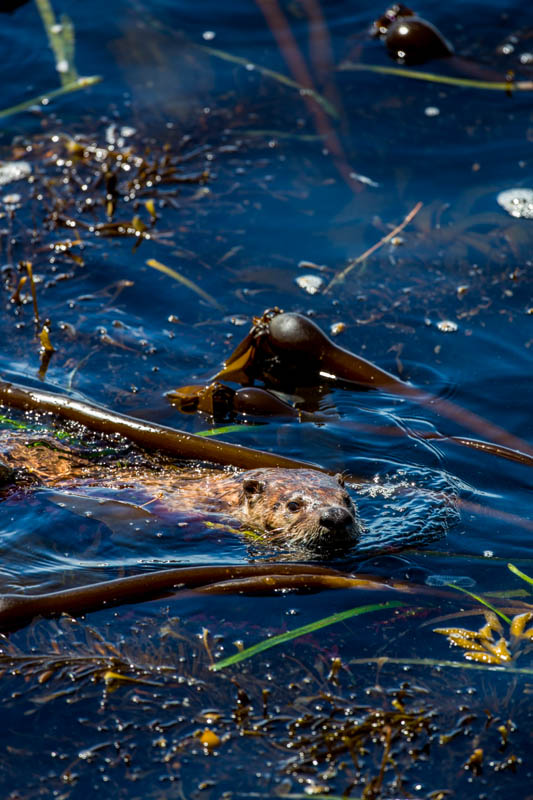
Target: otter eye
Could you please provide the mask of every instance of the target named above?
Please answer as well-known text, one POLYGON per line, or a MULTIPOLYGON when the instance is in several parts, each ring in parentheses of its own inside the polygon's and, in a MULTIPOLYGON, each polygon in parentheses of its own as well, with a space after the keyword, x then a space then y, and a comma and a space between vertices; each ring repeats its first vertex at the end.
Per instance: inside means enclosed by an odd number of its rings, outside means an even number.
POLYGON ((295 512, 299 511, 303 504, 299 501, 291 501, 287 503, 287 509, 291 512, 295 512))
POLYGON ((342 499, 343 499, 343 503, 348 507, 351 507, 352 503, 350 496, 347 494, 345 494, 342 499))
POLYGON ((265 487, 264 483, 255 479, 246 479, 243 483, 243 489, 246 495, 251 496, 255 494, 259 494, 263 492, 265 487))

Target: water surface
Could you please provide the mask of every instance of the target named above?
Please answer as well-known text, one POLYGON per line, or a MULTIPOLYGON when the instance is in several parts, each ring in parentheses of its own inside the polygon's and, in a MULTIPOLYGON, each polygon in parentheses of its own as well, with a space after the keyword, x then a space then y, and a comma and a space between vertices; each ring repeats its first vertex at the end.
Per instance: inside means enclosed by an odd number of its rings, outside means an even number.
MULTIPOLYGON (((333 157, 320 124, 299 90, 278 80, 291 74, 261 3, 130 2, 71 4, 55 0, 55 15, 70 14, 76 31, 75 62, 79 75, 100 75, 102 82, 2 119, 0 159, 29 162, 33 177, 1 186, 0 247, 3 281, 1 374, 8 379, 70 393, 136 416, 198 433, 215 427, 205 416, 180 414, 164 396, 173 387, 200 383, 215 374, 257 315, 272 306, 307 314, 326 332, 342 322, 336 343, 530 443, 531 426, 531 220, 511 218, 495 201, 500 190, 531 185, 531 92, 494 92, 334 68, 347 59, 389 66, 386 50, 366 33, 379 8, 372 3, 284 3, 282 11, 318 91, 337 108, 338 117, 323 114, 342 145, 343 158, 333 157), (125 191, 128 174, 117 167, 120 188, 112 221, 143 220, 150 238, 97 236, 90 227, 73 228, 68 220, 105 224, 105 170, 116 165, 109 154, 127 150, 161 166, 166 153, 183 156, 182 173, 191 181, 125 191), (330 278, 396 226, 419 201, 424 206, 395 243, 383 246, 329 293, 307 294, 295 280, 305 274, 330 278), (27 260, 33 262, 40 319, 48 320, 54 352, 44 375, 27 284, 15 294, 27 260), (196 283, 214 302, 147 264, 154 258, 196 283), (94 152, 86 164, 76 164, 64 143, 75 138, 94 152), (313 31, 328 34, 332 61, 320 68, 313 31), (158 216, 151 227, 150 199, 158 216)), ((363 778, 356 765, 327 772, 328 759, 293 764, 281 729, 301 711, 285 682, 309 687, 309 713, 319 713, 320 695, 337 689, 325 678, 334 657, 347 666, 337 692, 348 703, 386 708, 403 680, 434 694, 438 723, 419 762, 399 758, 402 785, 389 781, 372 796, 426 796, 441 789, 462 797, 482 797, 487 790, 524 792, 531 781, 527 677, 493 672, 387 667, 380 696, 374 663, 349 668, 350 660, 378 656, 462 661, 464 654, 430 631, 439 626, 479 628, 481 616, 460 617, 462 596, 410 618, 406 611, 357 618, 233 668, 237 683, 208 674, 206 649, 175 647, 165 625, 177 616, 176 636, 193 643, 204 627, 224 638, 217 655, 232 653, 237 638, 249 646, 267 636, 376 599, 375 594, 334 591, 298 596, 283 593, 263 598, 185 596, 91 614, 74 634, 66 622, 44 621, 10 638, 20 653, 85 653, 88 671, 26 667, 4 681, 3 793, 31 798, 40 792, 78 799, 95 789, 114 797, 173 797, 179 784, 184 796, 273 796, 317 785, 358 796, 367 780, 379 773, 380 750, 363 778), (153 684, 126 683, 108 692, 94 661, 100 638, 124 650, 124 663, 151 668, 170 663, 153 684), (254 725, 260 716, 261 692, 270 687, 280 720, 265 726, 269 734, 238 740, 236 685, 248 691, 254 725), (208 707, 221 710, 219 759, 207 754, 194 736, 208 707), (454 744, 440 750, 436 740, 462 707, 474 720, 462 723, 454 744), (464 769, 477 741, 486 754, 484 773, 464 769), (503 746, 494 732, 507 724, 510 744, 503 746), (423 622, 450 613, 445 624, 423 622)), ((477 593, 529 589, 506 569, 510 560, 531 576, 531 467, 439 439, 423 439, 420 432, 480 437, 428 406, 387 394, 326 385, 283 395, 296 405, 329 413, 331 422, 265 420, 224 433, 222 439, 302 459, 362 478, 352 489, 366 527, 360 547, 331 560, 331 566, 434 587, 454 580, 477 593)), ((0 533, 2 591, 46 591, 173 565, 243 563, 288 557, 228 530, 214 532, 200 521, 99 511, 96 495, 82 501, 47 487, 5 498, 0 533)), ((427 2, 416 5, 478 69, 530 78, 531 15, 524 3, 439 5, 427 2)), ((51 92, 60 82, 35 3, 1 16, 0 44, 5 64, 2 108, 51 92)), ((124 442, 103 442, 80 430, 68 429, 79 447, 112 446, 125 460, 133 454, 124 442)), ((38 432, 66 426, 3 409, 6 416, 38 432)), ((441 75, 464 75, 457 66, 437 62, 423 68, 441 75)), ((514 666, 532 668, 527 646, 514 666)))

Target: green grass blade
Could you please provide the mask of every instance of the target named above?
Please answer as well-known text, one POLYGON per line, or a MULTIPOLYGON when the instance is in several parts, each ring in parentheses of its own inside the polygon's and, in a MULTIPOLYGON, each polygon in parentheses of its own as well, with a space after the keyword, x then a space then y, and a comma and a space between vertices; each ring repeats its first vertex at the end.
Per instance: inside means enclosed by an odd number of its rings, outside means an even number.
POLYGON ((31 429, 31 426, 25 423, 20 422, 12 419, 3 415, 0 415, 0 424, 8 425, 17 429, 23 430, 27 430, 31 429))
POLYGON ((197 45, 197 47, 212 56, 217 58, 241 65, 248 69, 252 68, 261 74, 271 78, 291 88, 297 89, 300 94, 312 97, 324 110, 327 114, 333 118, 338 119, 339 115, 334 106, 324 97, 313 89, 309 89, 283 74, 252 62, 248 59, 239 57, 218 49, 201 45, 197 45))
POLYGON ((206 437, 219 435, 223 435, 231 433, 241 433, 248 429, 253 428, 264 427, 260 425, 230 425, 223 427, 219 428, 209 429, 196 433, 196 435, 206 437))
POLYGON ((474 599, 481 604, 487 607, 502 619, 509 624, 511 624, 511 620, 504 613, 500 611, 494 606, 483 598, 458 585, 451 583, 446 584, 452 588, 456 589, 468 595, 474 599))
POLYGON ((44 27, 46 31, 50 47, 54 54, 56 69, 59 74, 62 86, 70 84, 79 78, 74 64, 74 36, 72 23, 66 16, 58 26, 50 0, 35 0, 44 27))
POLYGON ((217 671, 247 659, 259 653, 278 645, 336 623, 340 622, 349 618, 371 612, 402 607, 404 603, 397 601, 389 601, 389 602, 356 607, 327 617, 265 640, 242 651, 224 659, 212 665, 211 670, 217 671))
POLYGON ((518 674, 533 676, 533 667, 517 667, 507 663, 499 665, 474 662, 462 662, 429 658, 401 658, 384 656, 382 657, 375 657, 354 659, 350 659, 348 663, 351 665, 367 665, 374 664, 378 665, 382 668, 387 664, 404 666, 436 668, 447 668, 465 670, 472 670, 494 672, 513 675, 518 674))
POLYGON ((509 570, 517 576, 529 584, 533 585, 533 578, 524 573, 513 564, 509 563, 507 565, 509 570))
POLYGON ((75 30, 72 20, 65 14, 63 14, 60 19, 63 30, 62 39, 65 57, 73 73, 70 80, 74 80, 79 77, 76 70, 74 61, 75 59, 75 30))
POLYGON ((380 74, 394 75, 406 78, 467 88, 502 91, 508 92, 517 90, 528 91, 533 90, 533 81, 505 82, 498 82, 477 80, 447 76, 399 67, 373 65, 363 63, 345 62, 338 68, 342 71, 368 71, 380 74))
POLYGON ((24 111, 45 101, 51 100, 71 92, 86 88, 100 82, 102 80, 101 76, 87 76, 79 78, 73 82, 65 85, 59 88, 42 94, 0 111, 0 120, 14 114, 24 111))

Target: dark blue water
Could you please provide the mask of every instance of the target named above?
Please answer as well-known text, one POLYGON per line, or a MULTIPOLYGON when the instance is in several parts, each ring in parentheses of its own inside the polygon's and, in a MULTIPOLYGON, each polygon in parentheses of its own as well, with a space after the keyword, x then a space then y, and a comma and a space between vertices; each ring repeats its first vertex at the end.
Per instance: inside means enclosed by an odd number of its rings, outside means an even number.
MULTIPOLYGON (((432 394, 467 409, 526 442, 531 442, 532 221, 510 217, 496 202, 501 190, 531 186, 531 92, 498 92, 334 68, 347 60, 391 67, 384 46, 366 35, 371 21, 385 9, 368 2, 288 3, 280 7, 318 91, 339 113, 318 118, 301 93, 278 78, 292 75, 263 10, 277 7, 264 3, 129 2, 72 4, 55 0, 53 11, 70 15, 76 33, 75 64, 79 76, 100 76, 100 82, 1 118, 0 160, 28 162, 33 177, 0 185, 0 263, 3 277, 1 370, 4 377, 95 401, 126 413, 197 433, 216 427, 208 418, 180 413, 164 397, 174 387, 200 383, 215 374, 257 315, 273 306, 310 315, 328 335, 336 322, 344 324, 334 341, 432 394), (118 169, 119 193, 113 221, 151 220, 145 201, 154 200, 158 221, 136 249, 134 237, 100 237, 88 226, 106 222, 102 169, 98 146, 157 160, 180 152, 190 182, 126 192, 127 171, 118 169), (48 319, 54 353, 43 376, 28 285, 13 299, 26 259, 33 263, 40 320, 48 319), (386 244, 328 293, 322 291, 334 275, 402 221, 419 201, 423 207, 395 244, 386 244), (74 164, 64 144, 74 136, 95 154, 84 164, 74 164), (159 260, 200 287, 214 302, 146 263, 159 260), (69 218, 87 223, 70 253, 52 246, 75 238, 69 218), (321 291, 309 295, 295 280, 308 273, 323 280, 321 291), (321 66, 315 33, 329 38, 330 60, 321 66), (321 118, 343 147, 335 158, 321 118)), ((319 424, 270 419, 224 432, 223 439, 316 463, 362 477, 352 489, 366 527, 360 547, 330 562, 334 566, 435 587, 454 577, 477 593, 528 588, 505 568, 509 560, 531 575, 531 467, 439 439, 423 439, 420 432, 485 438, 428 406, 379 392, 356 392, 328 385, 287 398, 332 418, 319 424)), ((299 777, 280 789, 286 754, 268 743, 227 744, 216 760, 187 738, 202 724, 201 709, 221 707, 231 736, 232 686, 205 671, 205 649, 196 653, 205 697, 198 703, 191 688, 179 690, 180 717, 170 704, 174 677, 158 689, 128 684, 107 695, 97 669, 95 683, 66 670, 41 689, 29 665, 3 689, 8 736, 4 738, 4 795, 85 797, 95 789, 110 797, 171 797, 180 779, 185 797, 197 793, 205 771, 205 796, 305 790, 299 777), (110 751, 143 749, 134 764, 110 751), (95 762, 78 754, 91 746, 103 748, 95 762), (20 764, 31 755, 36 761, 23 779, 20 764), (18 698, 25 672, 31 691, 18 698)), ((245 563, 291 557, 226 530, 214 531, 198 521, 139 510, 140 498, 117 496, 104 506, 96 489, 79 499, 58 489, 44 488, 9 495, 3 502, 0 536, 2 591, 46 591, 173 565, 245 563)), ((125 653, 125 662, 152 669, 162 662, 190 676, 192 666, 178 666, 163 629, 166 618, 179 616, 191 640, 205 627, 224 637, 225 655, 239 638, 246 644, 376 598, 351 591, 305 596, 180 598, 89 615, 85 623, 125 653)), ((432 674, 426 670, 409 676, 440 696, 441 725, 455 725, 449 692, 476 698, 473 714, 519 718, 511 747, 522 766, 489 772, 472 784, 462 766, 471 754, 475 725, 436 771, 435 751, 394 796, 423 796, 446 787, 459 796, 483 797, 488 773, 501 790, 528 784, 528 711, 517 699, 524 685, 488 672, 432 674), (493 698, 506 694, 503 708, 493 698)), ((378 655, 461 660, 462 652, 407 617, 399 624, 352 621, 309 644, 301 661, 298 648, 255 662, 240 677, 257 704, 263 687, 313 676, 309 695, 323 691, 330 660, 378 655)), ((526 3, 442 4, 425 2, 416 7, 452 41, 465 63, 434 62, 420 68, 442 75, 489 80, 510 70, 531 81, 531 13, 526 3)), ((4 67, 0 110, 58 89, 61 80, 35 3, 0 16, 0 45, 4 67)), ((13 634, 12 647, 46 653, 57 639, 60 652, 95 654, 96 634, 63 631, 59 622, 40 622, 36 631, 13 634)), ((355 693, 375 683, 373 666, 352 674, 340 692, 355 693)), ((3 414, 40 432, 54 423, 4 409, 3 414)), ((320 777, 338 795, 355 779, 354 774, 320 777)), ((484 621, 476 615, 439 625, 476 628, 484 621)), ((480 742, 489 759, 504 759, 493 740, 480 742)), ((80 446, 103 445, 81 431, 70 431, 80 446)), ((281 688, 277 706, 293 709, 281 688)), ((525 649, 518 666, 532 667, 525 649)))

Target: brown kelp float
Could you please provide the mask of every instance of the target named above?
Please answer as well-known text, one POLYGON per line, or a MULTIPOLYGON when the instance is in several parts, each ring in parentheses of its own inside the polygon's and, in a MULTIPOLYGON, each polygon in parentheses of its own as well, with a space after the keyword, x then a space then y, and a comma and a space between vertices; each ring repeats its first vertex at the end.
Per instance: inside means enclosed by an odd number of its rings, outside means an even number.
POLYGON ((255 386, 246 386, 236 390, 222 383, 216 381, 206 386, 200 385, 180 387, 167 393, 166 396, 169 402, 184 413, 200 413, 217 422, 235 418, 252 419, 275 417, 279 419, 296 419, 300 421, 327 421, 330 417, 319 412, 309 412, 296 408, 269 390, 255 386))
MULTIPOLYGON (((429 408, 434 412, 483 437, 481 440, 463 436, 444 436, 439 433, 423 433, 423 438, 440 438, 529 466, 533 466, 533 446, 495 424, 464 408, 404 381, 373 363, 337 345, 309 318, 297 313, 284 313, 277 308, 265 310, 262 316, 254 319, 252 328, 226 361, 223 368, 214 376, 212 386, 218 386, 217 393, 222 396, 221 379, 243 384, 251 394, 238 396, 229 389, 225 394, 224 405, 207 404, 201 409, 211 414, 216 407, 221 413, 229 409, 228 402, 232 402, 234 411, 238 408, 240 414, 267 416, 277 414, 281 416, 299 416, 302 412, 287 408, 288 404, 261 390, 248 388, 256 381, 289 392, 296 387, 321 385, 330 383, 349 389, 371 389, 388 392, 429 408)), ((201 405, 201 398, 212 397, 209 387, 186 387, 169 393, 169 399, 180 407, 184 406, 179 397, 186 397, 190 411, 201 405)))
POLYGON ((378 19, 373 23, 370 34, 383 41, 391 58, 401 64, 412 65, 422 64, 430 60, 450 57, 454 51, 452 46, 434 25, 416 14, 413 10, 402 4, 394 4, 378 19))
POLYGON ((454 47, 432 23, 422 18, 414 11, 400 2, 389 7, 382 16, 375 20, 370 29, 370 35, 381 40, 384 44, 391 59, 401 65, 410 66, 418 66, 433 60, 446 59, 455 71, 472 76, 473 80, 442 76, 406 69, 383 68, 377 65, 354 64, 348 61, 342 65, 342 69, 368 69, 378 71, 391 72, 398 75, 426 80, 489 89, 497 88, 509 92, 514 89, 531 90, 531 82, 513 81, 512 74, 505 75, 482 64, 455 55, 454 47))
POLYGON ((265 310, 261 317, 254 318, 254 324, 251 330, 226 361, 222 370, 215 376, 214 380, 223 379, 243 383, 259 380, 272 384, 286 387, 300 385, 314 385, 324 380, 341 381, 362 386, 379 388, 405 386, 401 380, 370 362, 340 347, 330 340, 312 320, 300 314, 283 312, 277 308, 265 310))

